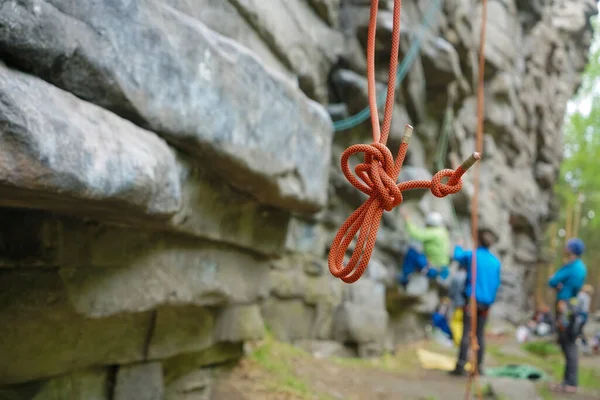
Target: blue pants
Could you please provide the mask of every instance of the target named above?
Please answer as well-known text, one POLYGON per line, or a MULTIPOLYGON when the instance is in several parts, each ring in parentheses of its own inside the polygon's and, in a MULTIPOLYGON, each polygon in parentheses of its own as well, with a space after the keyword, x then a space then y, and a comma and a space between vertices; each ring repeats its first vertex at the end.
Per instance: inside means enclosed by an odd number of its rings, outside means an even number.
MULTIPOLYGON (((425 255, 419 252, 410 246, 406 253, 403 262, 401 274, 398 274, 397 278, 400 284, 405 286, 408 283, 410 275, 415 272, 419 272, 423 269, 428 266, 428 261, 425 255)), ((436 268, 430 267, 427 270, 426 274, 428 278, 433 279, 439 276, 443 280, 447 279, 449 275, 449 270, 447 266, 444 266, 438 271, 436 268)))
POLYGON ((448 335, 450 339, 453 339, 452 331, 451 330, 447 320, 443 315, 437 312, 435 312, 432 317, 432 326, 439 329, 443 332, 448 335))
POLYGON ((427 259, 425 255, 417 251, 413 248, 409 247, 404 257, 401 273, 397 277, 400 284, 405 285, 409 282, 409 277, 412 273, 420 271, 428 265, 427 259))

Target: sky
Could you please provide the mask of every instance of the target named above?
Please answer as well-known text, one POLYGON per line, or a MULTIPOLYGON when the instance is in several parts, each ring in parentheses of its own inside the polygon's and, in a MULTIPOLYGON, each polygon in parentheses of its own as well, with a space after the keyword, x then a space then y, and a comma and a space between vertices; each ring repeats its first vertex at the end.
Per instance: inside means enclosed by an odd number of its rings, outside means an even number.
MULTIPOLYGON (((590 113, 592 104, 591 96, 586 96, 576 99, 578 100, 572 99, 567 105, 567 113, 571 114, 576 111, 578 111, 586 115, 590 113)), ((594 39, 591 46, 590 54, 596 50, 600 47, 600 39, 599 35, 595 35, 594 39)), ((595 82, 594 87, 594 93, 600 93, 600 82, 595 82)), ((600 9, 600 1, 598 1, 598 5, 600 9)))

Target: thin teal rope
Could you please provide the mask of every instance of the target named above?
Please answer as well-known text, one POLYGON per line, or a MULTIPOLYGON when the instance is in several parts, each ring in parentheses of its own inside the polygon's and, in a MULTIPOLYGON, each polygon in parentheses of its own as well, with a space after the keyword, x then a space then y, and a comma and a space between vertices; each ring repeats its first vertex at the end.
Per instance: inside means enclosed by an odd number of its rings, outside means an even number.
MULTIPOLYGON (((454 113, 451 104, 449 103, 446 109, 442 129, 442 136, 438 144, 436 158, 437 169, 440 170, 444 168, 447 155, 450 134, 452 130, 452 126, 454 119, 454 113)), ((450 206, 452 213, 455 226, 459 233, 461 238, 465 240, 465 235, 461 227, 453 201, 450 198, 450 206)))
MULTIPOLYGON (((422 39, 426 29, 429 25, 436 11, 440 10, 442 0, 434 0, 431 4, 423 20, 418 33, 411 46, 406 56, 402 62, 397 73, 396 84, 396 90, 405 77, 420 51, 422 39)), ((346 130, 357 126, 370 118, 370 110, 368 106, 356 114, 338 121, 334 121, 334 128, 336 132, 346 130)), ((379 109, 384 105, 387 98, 387 93, 383 92, 377 97, 377 105, 379 109)))

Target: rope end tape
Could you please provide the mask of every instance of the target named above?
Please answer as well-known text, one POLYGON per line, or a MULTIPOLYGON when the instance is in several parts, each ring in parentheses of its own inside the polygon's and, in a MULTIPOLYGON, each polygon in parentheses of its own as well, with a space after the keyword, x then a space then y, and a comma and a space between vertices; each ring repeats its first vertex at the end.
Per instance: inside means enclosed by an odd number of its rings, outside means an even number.
POLYGON ((402 143, 410 144, 409 143, 412 136, 413 131, 413 127, 411 125, 407 124, 406 124, 402 139, 402 143))
POLYGON ((480 153, 476 152, 474 152, 470 157, 461 164, 462 170, 466 171, 470 168, 478 161, 482 158, 481 157, 480 153))

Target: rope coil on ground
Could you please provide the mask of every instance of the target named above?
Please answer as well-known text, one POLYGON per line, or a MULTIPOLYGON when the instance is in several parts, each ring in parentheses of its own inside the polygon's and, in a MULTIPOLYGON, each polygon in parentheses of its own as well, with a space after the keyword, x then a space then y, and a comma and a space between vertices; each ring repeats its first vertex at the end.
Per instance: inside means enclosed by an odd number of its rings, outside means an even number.
POLYGON ((390 129, 394 102, 396 74, 399 48, 401 0, 394 0, 392 39, 392 47, 387 94, 383 125, 379 125, 375 84, 375 37, 378 6, 378 0, 372 0, 371 5, 367 49, 367 72, 369 103, 374 143, 353 145, 344 151, 341 158, 341 169, 350 183, 369 197, 342 225, 333 241, 329 255, 329 268, 332 275, 347 283, 354 283, 362 276, 366 269, 373 251, 383 211, 390 211, 403 202, 402 191, 412 189, 429 189, 435 197, 442 197, 456 193, 462 189, 461 177, 481 156, 476 152, 455 170, 444 169, 436 173, 431 180, 418 180, 396 183, 404 161, 413 129, 410 125, 406 125, 404 135, 395 161, 386 144, 390 129), (352 173, 349 163, 349 157, 357 153, 364 153, 364 162, 355 167, 356 176, 352 173), (355 248, 347 265, 343 265, 346 252, 358 232, 358 237, 355 248), (447 178, 447 183, 442 181, 447 178))

